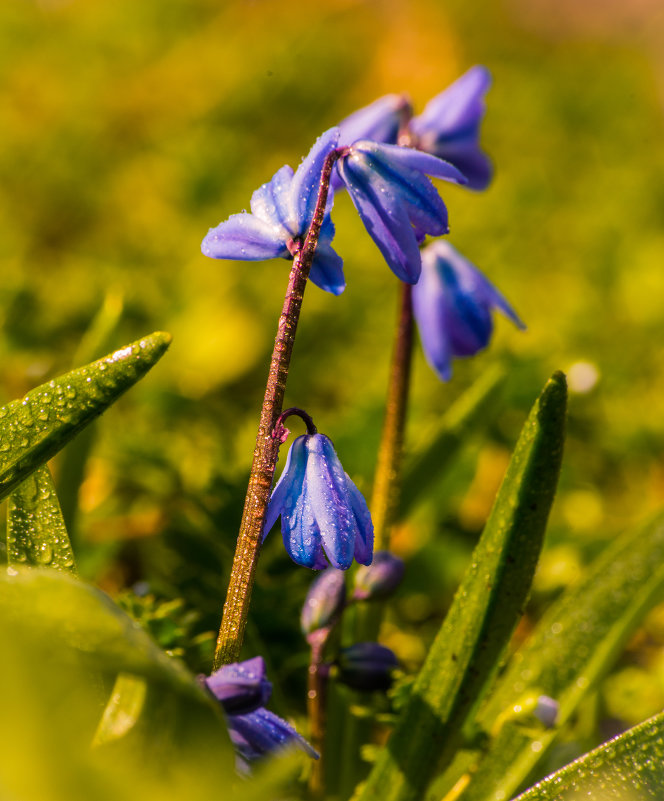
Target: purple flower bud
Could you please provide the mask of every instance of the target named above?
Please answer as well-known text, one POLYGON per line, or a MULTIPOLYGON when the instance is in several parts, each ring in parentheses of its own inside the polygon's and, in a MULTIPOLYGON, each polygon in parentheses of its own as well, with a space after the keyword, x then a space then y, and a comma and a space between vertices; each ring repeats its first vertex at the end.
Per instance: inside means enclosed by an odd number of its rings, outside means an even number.
POLYGON ((301 614, 301 628, 305 636, 325 627, 332 623, 344 606, 346 597, 345 576, 344 572, 331 567, 324 570, 313 582, 306 597, 301 614))
POLYGON ((542 695, 537 698, 536 706, 533 711, 534 716, 547 728, 554 728, 559 714, 560 706, 556 700, 546 695, 542 695))
POLYGON ((373 526, 366 502, 350 478, 344 471, 329 438, 319 433, 300 436, 293 442, 282 474, 271 495, 264 526, 263 537, 267 535, 280 516, 284 546, 295 563, 314 569, 324 569, 328 563, 340 570, 348 569, 354 559, 362 564, 370 564, 373 556, 373 526))
POLYGON ((395 655, 390 649, 375 642, 360 642, 342 650, 338 662, 339 673, 338 677, 341 682, 354 689, 367 691, 378 690, 386 690, 390 687, 392 680, 392 672, 399 666, 395 655))
MULTIPOLYGON (((324 133, 317 141, 296 172, 286 165, 278 170, 271 180, 254 192, 251 201, 251 213, 235 214, 209 231, 202 243, 202 252, 211 258, 241 260, 260 260, 274 258, 292 259, 290 245, 293 239, 305 237, 311 223, 317 200, 321 175, 325 159, 336 146, 339 132, 334 128, 324 133)), ((321 288, 337 295, 344 291, 345 284, 341 259, 331 246, 335 228, 329 216, 333 197, 331 193, 310 273, 311 280, 321 288)))
POLYGON ((448 232, 447 209, 427 175, 463 184, 467 181, 455 167, 431 155, 410 148, 360 140, 347 149, 337 162, 338 171, 365 226, 391 269, 404 282, 414 284, 419 278, 421 267, 419 244, 426 234, 439 235, 448 232))
POLYGON ((227 714, 242 714, 251 712, 266 704, 270 697, 272 688, 271 683, 267 680, 265 664, 262 657, 258 656, 244 662, 225 665, 204 680, 207 687, 222 705, 227 714))
POLYGON ((387 551, 379 551, 374 554, 374 558, 370 566, 360 567, 355 574, 355 585, 352 599, 362 601, 388 597, 395 590, 402 580, 405 568, 403 560, 387 551))
POLYGON ((445 241, 439 240, 430 245, 422 251, 422 271, 420 279, 413 289, 413 309, 426 359, 442 380, 450 380, 452 373, 451 362, 453 358, 473 355, 487 346, 493 330, 492 309, 497 307, 522 330, 525 326, 505 299, 480 271, 445 241))
POLYGON ((273 713, 263 708, 270 697, 272 686, 266 677, 264 660, 259 656, 249 660, 224 666, 209 677, 204 678, 204 684, 221 704, 226 715, 230 737, 239 755, 239 769, 243 772, 247 771, 246 761, 252 761, 291 744, 301 748, 314 758, 318 758, 318 754, 310 745, 291 725, 273 713))

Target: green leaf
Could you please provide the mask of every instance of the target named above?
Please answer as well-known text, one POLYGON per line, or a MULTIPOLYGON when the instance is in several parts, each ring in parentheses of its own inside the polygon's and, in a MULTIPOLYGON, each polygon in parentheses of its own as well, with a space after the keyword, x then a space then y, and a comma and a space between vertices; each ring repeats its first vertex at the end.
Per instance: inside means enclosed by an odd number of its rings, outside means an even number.
POLYGON ((654 717, 608 742, 548 777, 518 797, 515 801, 577 801, 582 798, 593 799, 600 801, 657 801, 661 799, 664 786, 664 713, 654 717))
POLYGON ((32 390, 21 400, 16 400, 0 408, 0 500, 6 496, 22 482, 24 478, 59 451, 74 435, 102 413, 124 392, 139 380, 161 357, 172 339, 168 333, 157 332, 118 350, 101 359, 32 390))
POLYGON ((147 685, 145 679, 126 673, 120 673, 116 678, 112 692, 103 713, 91 744, 98 746, 124 737, 137 723, 144 708, 147 690, 147 685))
POLYGON ((532 410, 522 432, 490 516, 451 608, 435 640, 392 735, 358 797, 364 801, 379 798, 383 801, 404 801, 421 798, 436 768, 449 762, 462 743, 461 728, 495 673, 503 652, 520 617, 529 592, 558 478, 563 449, 566 402, 566 383, 562 373, 556 373, 548 383, 532 410))
POLYGON ((76 574, 76 567, 73 553, 48 465, 44 465, 38 468, 10 494, 8 505, 7 542, 7 561, 10 566, 20 565, 49 567, 76 574))
POLYGON ((566 592, 543 617, 526 643, 517 651, 487 704, 478 716, 478 724, 488 731, 498 728, 486 754, 482 756, 466 791, 461 797, 466 801, 490 801, 508 798, 521 786, 557 736, 557 730, 532 731, 509 719, 509 711, 524 695, 536 693, 548 695, 559 703, 558 725, 562 725, 569 719, 583 697, 609 668, 636 627, 650 609, 664 597, 664 514, 660 514, 655 520, 623 536, 595 561, 580 583, 566 592))
POLYGON ((442 416, 436 431, 432 434, 425 449, 415 455, 405 467, 400 501, 399 518, 405 518, 410 511, 451 464, 462 445, 467 441, 469 434, 486 425, 501 406, 498 401, 505 383, 505 373, 503 368, 496 366, 483 374, 442 416))

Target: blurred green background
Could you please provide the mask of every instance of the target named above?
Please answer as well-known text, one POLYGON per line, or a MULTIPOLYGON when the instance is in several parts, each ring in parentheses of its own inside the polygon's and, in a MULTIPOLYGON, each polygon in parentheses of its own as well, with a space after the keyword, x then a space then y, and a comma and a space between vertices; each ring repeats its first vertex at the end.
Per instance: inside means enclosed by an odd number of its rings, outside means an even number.
MULTIPOLYGON (((489 351, 456 364, 452 383, 440 385, 417 351, 408 443, 422 443, 449 404, 493 363, 504 362, 508 375, 503 402, 463 451, 453 471, 396 535, 395 547, 412 562, 384 636, 409 668, 419 664, 480 531, 528 408, 554 369, 567 371, 572 391, 565 467, 531 606, 530 620, 619 532, 649 516, 664 500, 664 307, 664 123, 664 13, 656 0, 580 4, 548 0, 365 2, 215 2, 211 0, 5 0, 0 5, 0 357, 2 402, 75 365, 81 341, 104 301, 124 310, 108 351, 159 328, 174 336, 170 351, 149 376, 102 419, 79 496, 81 510, 73 534, 83 576, 116 594, 142 580, 161 599, 185 598, 183 630, 156 616, 152 623, 165 645, 187 649, 191 631, 202 639, 188 658, 194 669, 205 669, 211 631, 218 622, 251 456, 267 367, 288 273, 287 262, 237 263, 211 261, 200 254, 200 241, 210 227, 248 206, 252 191, 286 162, 296 167, 319 133, 383 93, 408 91, 418 109, 474 63, 486 64, 494 76, 482 139, 496 166, 496 180, 483 195, 441 186, 450 213, 451 241, 497 284, 529 326, 523 335, 501 319, 489 351)), ((285 403, 305 407, 335 443, 346 468, 363 490, 369 492, 382 413, 398 287, 345 196, 335 204, 336 248, 345 260, 348 288, 340 298, 308 288, 285 403)), ((248 653, 264 641, 285 687, 300 691, 307 651, 294 623, 311 574, 290 565, 274 533, 262 560, 248 653)), ((664 706, 664 611, 652 617, 611 681, 606 714, 631 724, 664 706)), ((62 487, 67 485, 61 461, 52 466, 62 487)))

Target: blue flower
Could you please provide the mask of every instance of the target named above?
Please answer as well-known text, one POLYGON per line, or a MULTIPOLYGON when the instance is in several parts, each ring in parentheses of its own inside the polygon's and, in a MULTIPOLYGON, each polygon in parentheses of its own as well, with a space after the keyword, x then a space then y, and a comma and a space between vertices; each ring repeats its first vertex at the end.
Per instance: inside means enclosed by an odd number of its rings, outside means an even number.
MULTIPOLYGON (((479 145, 480 126, 485 112, 484 97, 491 83, 490 73, 484 66, 473 67, 427 104, 422 114, 408 121, 410 106, 408 99, 402 95, 386 95, 349 116, 340 123, 339 146, 352 145, 356 140, 367 139, 388 144, 396 144, 400 130, 410 136, 412 146, 447 161, 459 169, 465 177, 469 188, 480 190, 486 188, 492 178, 492 164, 479 145)), ((340 181, 335 177, 332 184, 336 188, 340 181)))
POLYGON ((449 380, 452 374, 451 363, 453 358, 473 355, 488 345, 493 327, 492 310, 495 306, 520 328, 526 328, 505 299, 480 271, 446 242, 441 240, 430 244, 422 253, 422 273, 419 281, 413 288, 413 308, 426 358, 429 363, 442 380, 449 380))
POLYGON ((402 281, 413 284, 417 282, 421 268, 419 245, 426 234, 439 235, 448 232, 447 209, 427 175, 431 175, 458 183, 465 183, 465 179, 455 167, 431 155, 409 148, 361 140, 344 150, 337 164, 339 173, 364 224, 391 269, 402 281))
POLYGON ((226 665, 205 679, 204 683, 208 689, 221 704, 226 714, 230 737, 241 759, 239 767, 246 771, 246 762, 252 761, 289 745, 298 746, 315 759, 319 756, 310 745, 291 725, 273 713, 263 708, 270 696, 272 687, 266 676, 264 660, 260 656, 243 662, 226 665))
MULTIPOLYGON (((210 258, 244 260, 260 260, 272 258, 293 259, 292 251, 297 241, 304 238, 311 223, 316 205, 322 168, 326 157, 337 145, 338 129, 332 128, 320 137, 295 173, 287 164, 276 172, 271 180, 253 193, 251 200, 251 213, 235 214, 209 231, 202 243, 202 252, 210 258)), ((310 273, 311 280, 322 289, 337 295, 344 291, 345 285, 341 259, 331 246, 335 228, 329 216, 332 198, 331 194, 310 273)))
POLYGON ((492 177, 492 164, 479 147, 479 129, 485 110, 484 97, 491 83, 491 75, 485 67, 479 65, 470 69, 445 90, 429 101, 422 113, 411 121, 410 130, 415 137, 417 147, 455 165, 468 180, 468 187, 477 190, 485 189, 492 177))
POLYGON ((267 535, 280 515, 283 539, 287 552, 296 563, 314 569, 324 569, 328 563, 338 569, 345 570, 351 566, 353 559, 364 565, 371 564, 373 552, 373 526, 366 502, 343 468, 328 437, 317 433, 300 436, 293 442, 281 477, 273 490, 266 516, 263 537, 267 535))

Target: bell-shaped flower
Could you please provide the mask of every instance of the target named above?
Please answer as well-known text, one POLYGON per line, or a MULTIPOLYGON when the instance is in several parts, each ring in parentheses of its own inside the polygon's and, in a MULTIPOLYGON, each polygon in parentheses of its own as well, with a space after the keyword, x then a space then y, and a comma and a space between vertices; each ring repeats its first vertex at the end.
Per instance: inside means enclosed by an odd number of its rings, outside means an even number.
POLYGON ((353 559, 362 564, 370 564, 373 556, 373 527, 366 501, 344 470, 328 437, 317 433, 300 436, 293 442, 282 474, 272 493, 267 511, 263 537, 267 535, 280 515, 283 539, 287 552, 296 563, 314 569, 325 569, 329 562, 335 569, 346 570, 351 566, 353 559))
POLYGON ((411 121, 410 130, 415 137, 417 147, 449 162, 458 168, 468 180, 467 187, 478 190, 486 188, 492 178, 492 164, 479 145, 479 135, 480 125, 485 112, 484 96, 491 84, 491 75, 485 67, 477 65, 470 69, 445 90, 429 101, 422 113, 411 121))
POLYGON ((425 355, 430 365, 442 380, 450 380, 452 373, 451 362, 453 358, 473 355, 487 346, 493 330, 492 309, 497 308, 523 330, 524 325, 506 300, 481 272, 446 241, 437 240, 422 251, 422 273, 419 281, 413 288, 413 309, 425 355))
POLYGON ((417 282, 421 268, 419 245, 426 234, 438 235, 448 233, 447 209, 427 175, 463 184, 466 180, 456 168, 438 158, 411 148, 376 143, 368 140, 360 140, 344 150, 337 163, 339 173, 364 224, 391 269, 402 281, 413 284, 417 282))
POLYGON ((304 738, 287 722, 263 707, 270 697, 272 686, 266 677, 264 660, 260 656, 249 660, 224 666, 203 681, 205 686, 221 704, 226 715, 230 738, 239 756, 239 769, 247 771, 247 763, 290 745, 297 746, 314 758, 318 758, 318 754, 304 738))
MULTIPOLYGON (((270 181, 254 192, 251 199, 251 213, 245 212, 235 214, 209 231, 202 243, 202 252, 211 258, 241 260, 261 260, 273 258, 293 259, 292 251, 296 240, 303 240, 311 224, 317 200, 323 164, 328 155, 337 145, 339 129, 333 128, 324 133, 317 141, 295 173, 288 164, 278 170, 270 181)), ((322 289, 337 295, 344 291, 345 285, 341 259, 330 245, 335 231, 329 215, 332 201, 331 193, 310 273, 311 280, 322 289)))

